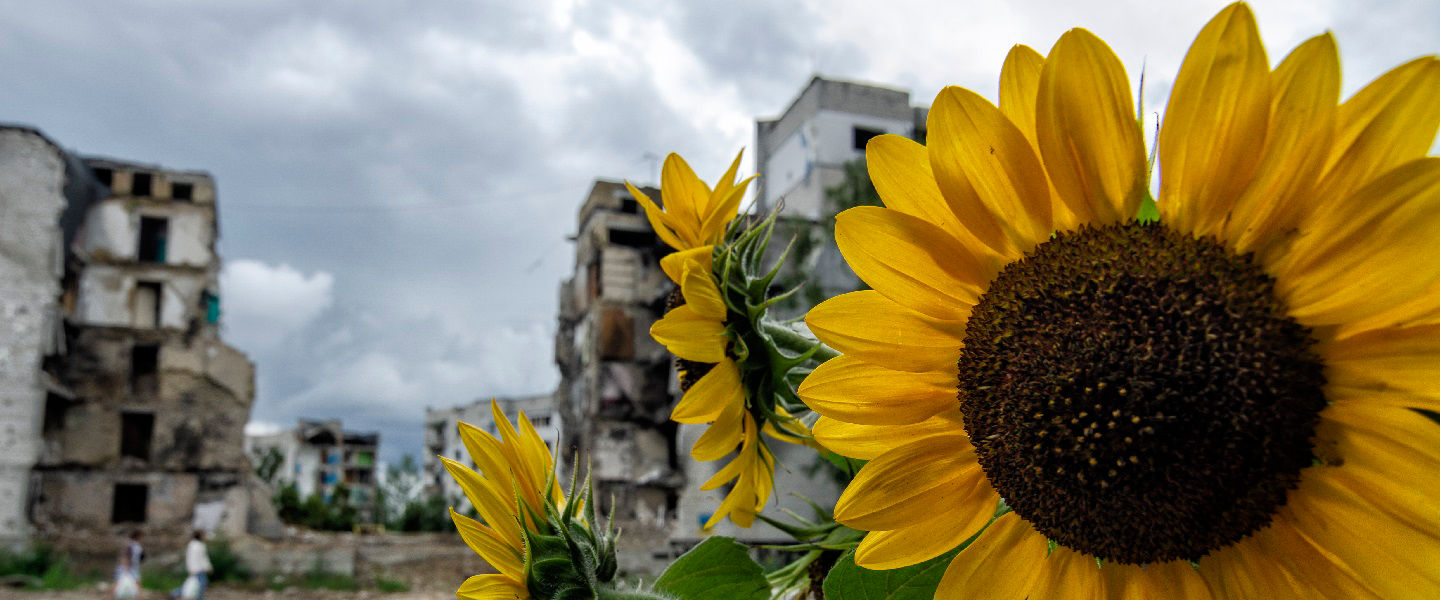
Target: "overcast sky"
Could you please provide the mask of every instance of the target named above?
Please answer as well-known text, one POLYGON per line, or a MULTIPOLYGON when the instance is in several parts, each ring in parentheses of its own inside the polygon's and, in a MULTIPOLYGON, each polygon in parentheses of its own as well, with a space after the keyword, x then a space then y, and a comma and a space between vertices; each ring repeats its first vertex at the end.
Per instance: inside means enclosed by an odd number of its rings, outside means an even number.
MULTIPOLYGON (((32 124, 71 150, 212 173, 218 181, 225 337, 256 361, 259 382, 251 425, 292 425, 297 417, 340 417, 350 429, 380 429, 384 459, 421 451, 422 410, 502 394, 550 393, 558 379, 552 351, 557 286, 573 269, 575 212, 594 177, 654 181, 658 156, 678 151, 711 181, 741 146, 753 146, 754 118, 778 116, 814 73, 908 89, 915 104, 927 104, 943 85, 958 84, 995 98, 999 67, 1012 44, 1026 43, 1044 52, 1068 27, 1085 26, 1112 44, 1136 82, 1145 65, 1147 106, 1161 109, 1180 59, 1198 30, 1225 2, 1173 0, 922 2, 742 0, 736 2, 487 0, 481 1, 286 0, 105 2, 0 0, 0 121, 32 124)), ((1339 38, 1347 94, 1395 64, 1440 50, 1440 3, 1428 0, 1373 2, 1311 0, 1253 4, 1273 63, 1304 39, 1328 29, 1339 38)))

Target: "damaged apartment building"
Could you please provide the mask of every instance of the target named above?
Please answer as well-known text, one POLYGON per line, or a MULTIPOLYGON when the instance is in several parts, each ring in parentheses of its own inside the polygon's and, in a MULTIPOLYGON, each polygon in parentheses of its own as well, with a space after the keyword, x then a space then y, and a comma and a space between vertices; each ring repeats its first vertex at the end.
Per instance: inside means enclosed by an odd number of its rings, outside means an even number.
MULTIPOLYGON (((497 438, 501 435, 493 416, 490 396, 463 405, 439 408, 426 407, 424 439, 426 448, 422 462, 425 478, 425 492, 441 495, 460 511, 470 509, 470 504, 456 480, 449 475, 439 457, 447 457, 473 469, 477 468, 474 457, 469 455, 459 434, 459 423, 463 422, 474 426, 497 438)), ((493 401, 503 415, 513 423, 518 421, 518 416, 523 412, 558 463, 569 459, 557 450, 560 439, 561 425, 552 394, 510 397, 493 397, 493 401)))
POLYGON ((244 355, 221 340, 215 185, 209 174, 168 170, 146 165, 72 155, 32 128, 0 126, 0 275, 5 283, 0 303, 5 329, 0 341, 0 507, 0 535, 13 541, 39 536, 65 547, 84 550, 98 538, 138 528, 153 540, 181 540, 193 526, 244 535, 252 501, 246 483, 252 470, 243 450, 243 431, 254 396, 254 367, 244 355))
MULTIPOLYGON (((578 452, 582 462, 589 460, 600 510, 608 510, 613 496, 617 526, 625 532, 619 539, 620 569, 640 573, 654 572, 669 556, 669 535, 684 477, 675 450, 676 425, 668 420, 672 399, 670 385, 670 354, 649 336, 649 327, 662 316, 670 286, 657 261, 670 250, 657 238, 638 203, 621 183, 597 179, 579 210, 575 270, 571 278, 560 285, 556 356, 561 378, 554 402, 561 419, 561 457, 578 452)), ((646 187, 644 192, 658 199, 660 191, 646 187)))

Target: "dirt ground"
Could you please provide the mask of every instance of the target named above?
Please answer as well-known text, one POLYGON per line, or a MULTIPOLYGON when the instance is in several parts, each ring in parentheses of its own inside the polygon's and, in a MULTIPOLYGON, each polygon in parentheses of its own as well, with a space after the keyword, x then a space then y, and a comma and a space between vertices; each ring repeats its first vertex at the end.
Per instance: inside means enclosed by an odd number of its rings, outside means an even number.
MULTIPOLYGON (((453 592, 434 591, 391 593, 381 593, 374 591, 341 592, 331 591, 315 591, 291 588, 284 591, 252 591, 216 586, 206 591, 205 600, 260 600, 264 599, 289 600, 455 600, 453 592)), ((98 590, 57 592, 53 591, 19 591, 0 589, 0 599, 7 600, 102 600, 107 597, 104 591, 98 590)), ((147 590, 140 600, 165 600, 165 595, 147 590)))

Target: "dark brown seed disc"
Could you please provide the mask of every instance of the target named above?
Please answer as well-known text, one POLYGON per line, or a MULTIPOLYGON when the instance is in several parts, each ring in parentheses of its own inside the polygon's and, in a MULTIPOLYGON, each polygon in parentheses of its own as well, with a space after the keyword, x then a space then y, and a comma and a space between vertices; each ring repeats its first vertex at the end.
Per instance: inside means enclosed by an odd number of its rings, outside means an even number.
POLYGON ((1060 233, 1000 273, 972 312, 959 365, 959 398, 967 429, 987 477, 1011 508, 1054 542, 1105 559, 1133 565, 1199 557, 1238 541, 1267 524, 1313 458, 1312 436, 1325 401, 1323 372, 1308 329, 1289 318, 1274 294, 1272 280, 1246 257, 1235 255, 1212 240, 1191 238, 1158 225, 1128 224, 1060 233))

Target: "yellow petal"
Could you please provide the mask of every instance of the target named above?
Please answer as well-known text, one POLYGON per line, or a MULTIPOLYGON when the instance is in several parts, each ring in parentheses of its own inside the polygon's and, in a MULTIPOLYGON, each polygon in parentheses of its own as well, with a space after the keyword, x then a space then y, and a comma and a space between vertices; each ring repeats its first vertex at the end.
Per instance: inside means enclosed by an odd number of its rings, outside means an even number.
POLYGON ((1376 599, 1381 598, 1361 578, 1331 555, 1318 549, 1297 532, 1286 510, 1281 509, 1273 517, 1270 525, 1251 535, 1260 555, 1272 557, 1299 582, 1303 582, 1314 590, 1315 594, 1337 599, 1376 599))
POLYGON ((862 460, 871 460, 890 450, 916 440, 938 436, 952 436, 964 433, 963 422, 958 408, 953 408, 919 422, 905 425, 863 425, 850 423, 823 416, 818 419, 812 431, 816 440, 829 450, 844 456, 862 460))
POLYGON ((744 404, 745 391, 742 385, 739 371, 735 362, 727 358, 718 363, 688 390, 672 410, 671 419, 679 423, 696 424, 707 423, 716 420, 727 407, 744 404))
POLYGON ((1102 575, 1094 557, 1070 549, 1064 546, 1058 546, 1041 563, 1034 566, 1035 570, 1040 572, 1029 595, 1034 598, 1064 598, 1083 599, 1092 598, 1098 600, 1105 597, 1102 591, 1102 575))
POLYGON ((665 207, 666 213, 673 216, 672 225, 681 239, 687 241, 690 247, 701 245, 707 242, 699 237, 702 211, 708 203, 711 189, 698 178, 685 160, 677 154, 671 152, 666 158, 662 167, 661 182, 662 197, 665 207))
POLYGON ((693 262, 686 265, 681 282, 681 291, 687 305, 701 317, 713 320, 717 322, 723 322, 727 314, 727 310, 725 302, 710 270, 699 268, 698 263, 693 262))
POLYGON ((876 425, 891 425, 919 422, 947 409, 957 406, 957 376, 954 369, 925 373, 912 373, 888 369, 845 355, 827 361, 815 369, 799 386, 798 394, 812 410, 823 415, 849 422, 876 425))
POLYGON ((475 575, 467 579, 455 593, 460 600, 522 600, 530 597, 525 585, 505 575, 475 575))
POLYGON ((1328 33, 1312 38, 1295 49, 1272 74, 1273 93, 1268 138, 1253 181, 1235 203, 1221 233, 1238 255, 1246 253, 1265 243, 1275 243, 1297 227, 1314 202, 1315 189, 1328 156, 1335 125, 1340 86, 1339 58, 1333 37, 1328 33))
POLYGON ((677 250, 689 249, 693 245, 683 240, 672 226, 670 217, 649 197, 627 181, 626 186, 634 198, 643 206, 647 219, 656 233, 664 242, 677 250))
POLYGON ((1158 142, 1158 155, 1161 171, 1161 187, 1158 207, 1164 220, 1181 231, 1199 236, 1215 233, 1251 179, 1265 145, 1271 102, 1269 63, 1249 6, 1237 2, 1226 7, 1203 28, 1189 49, 1172 90, 1158 142))
POLYGON ((984 481, 984 474, 976 460, 973 448, 963 436, 938 436, 918 440, 881 455, 864 465, 837 501, 834 510, 835 520, 853 528, 873 531, 896 529, 924 521, 932 515, 935 508, 942 506, 951 511, 984 481))
POLYGON ((1046 537, 1034 531, 1030 524, 1011 512, 996 519, 975 541, 952 560, 940 582, 936 595, 937 600, 964 600, 980 597, 998 600, 1022 600, 1027 597, 1038 574, 1047 552, 1046 537))
POLYGON ((1277 276, 1276 293, 1290 308, 1290 316, 1309 326, 1356 321, 1382 312, 1423 292, 1440 277, 1440 273, 1429 251, 1440 234, 1440 158, 1428 158, 1409 162, 1355 193, 1347 202, 1319 208, 1304 237, 1297 240, 1289 253, 1270 269, 1277 276))
POLYGON ((1042 158, 1055 190, 1080 222, 1101 225, 1125 221, 1134 217, 1145 192, 1147 167, 1144 146, 1133 106, 1129 81, 1122 64, 1106 43, 1084 29, 1071 29, 1058 40, 1045 62, 1039 80, 1036 113, 1036 133, 1042 158))
POLYGON ((735 187, 734 183, 744 151, 742 147, 727 170, 717 182, 711 194, 706 210, 701 213, 707 216, 707 220, 712 213, 723 212, 718 210, 723 201, 735 187))
POLYGON ((1328 172, 1319 189, 1326 198, 1342 198, 1383 173, 1425 155, 1433 142, 1440 124, 1440 58, 1423 57, 1395 68, 1373 81, 1339 108, 1339 127, 1328 172))
POLYGON ((1217 597, 1231 599, 1266 598, 1322 598, 1320 592, 1299 581, 1281 566, 1277 557, 1268 556, 1261 553, 1258 545, 1248 538, 1237 543, 1214 552, 1198 560, 1199 572, 1217 597))
MULTIPOLYGON (((1024 45, 1015 45, 1008 53, 1001 71, 999 98, 999 108, 1005 115, 1027 138, 1039 157, 1040 148, 1036 130, 1036 111, 1039 89, 1039 81, 1045 60, 1036 50, 1024 45)), ((1066 231, 1074 229, 1078 224, 1078 219, 1051 185, 1049 186, 1053 226, 1056 231, 1066 231)))
POLYGON ((1313 544, 1327 551, 1356 573, 1384 598, 1440 598, 1440 564, 1432 558, 1440 554, 1440 534, 1433 530, 1421 530, 1382 511, 1352 492, 1323 477, 1303 477, 1299 489, 1291 492, 1287 504, 1301 534, 1313 544))
POLYGON ((742 424, 747 416, 743 403, 733 402, 723 408, 720 415, 707 429, 694 444, 691 450, 691 456, 697 460, 704 461, 717 460, 735 451, 742 441, 742 424))
POLYGON ((942 194, 935 180, 926 147, 902 136, 888 134, 871 138, 866 147, 866 162, 872 182, 886 207, 923 220, 939 227, 958 241, 985 269, 985 279, 989 280, 1010 258, 1002 258, 993 248, 982 242, 959 221, 942 194))
POLYGON ((501 442, 486 432, 466 422, 459 422, 458 427, 461 440, 471 458, 481 473, 488 479, 508 490, 513 487, 509 465, 505 461, 505 456, 501 447, 501 442))
POLYGON ((671 310, 651 327, 650 332, 653 338, 663 345, 673 354, 683 359, 700 362, 717 363, 725 359, 725 351, 728 345, 729 339, 724 323, 702 316, 686 304, 671 310))
POLYGON ((1327 368, 1326 379, 1328 385, 1376 391, 1397 390, 1436 398, 1432 402, 1440 402, 1440 324, 1416 327, 1373 330, 1343 339, 1322 343, 1317 349, 1324 359, 1327 368))
POLYGON ((516 518, 517 508, 513 500, 515 492, 513 489, 502 489, 463 465, 446 457, 440 456, 444 467, 460 486, 472 505, 489 526, 499 534, 507 546, 514 548, 522 547, 521 528, 516 518))
MULTIPOLYGON (((1148 600, 1170 597, 1192 600, 1205 600, 1215 597, 1205 582, 1188 561, 1171 561, 1163 563, 1154 563, 1142 566, 1106 563, 1100 571, 1104 584, 1106 597, 1121 600, 1148 600)), ((1090 563, 1095 564, 1092 557, 1090 563)))
POLYGON ((886 531, 873 531, 867 534, 856 549, 855 563, 865 569, 884 570, 906 567, 936 557, 954 548, 980 531, 993 517, 999 499, 989 485, 980 486, 960 505, 939 510, 925 521, 899 529, 886 531))
POLYGON ((693 262, 697 269, 704 271, 712 270, 712 259, 714 246, 709 244, 689 249, 677 251, 667 255, 659 260, 662 269, 670 279, 678 284, 681 282, 686 264, 693 262))
POLYGON ((1015 45, 1008 53, 1002 67, 999 88, 999 108, 1010 121, 1038 148, 1035 125, 1036 121, 1036 106, 1040 76, 1045 60, 1036 50, 1024 45, 1015 45))
POLYGON ((897 211, 880 207, 862 206, 844 211, 836 217, 835 240, 847 263, 863 281, 893 301, 935 318, 954 320, 965 318, 988 282, 988 270, 957 241, 935 225, 897 211))
POLYGON ((745 194, 749 184, 756 176, 751 176, 732 188, 723 196, 718 198, 711 208, 711 212, 704 220, 701 227, 702 241, 706 243, 718 243, 724 234, 727 224, 737 216, 739 206, 745 194))
POLYGON ((492 399, 491 408, 492 418, 498 429, 503 443, 502 447, 516 482, 518 490, 531 509, 538 510, 543 497, 541 489, 548 473, 543 465, 533 455, 526 451, 525 445, 509 420, 499 408, 497 402, 492 399))
POLYGON ((504 574, 516 579, 524 578, 523 555, 514 547, 510 546, 493 530, 468 517, 455 512, 452 507, 449 513, 463 541, 489 564, 504 574))
POLYGON ((931 109, 930 150, 935 165, 942 165, 967 181, 988 213, 996 219, 996 225, 1009 240, 1009 245, 1026 252, 1048 237, 1052 230, 1049 184, 1045 172, 1029 140, 1002 112, 987 100, 971 91, 951 86, 941 91, 931 109))
POLYGON ((957 364, 964 332, 964 322, 933 319, 894 303, 872 289, 836 296, 812 308, 805 317, 807 325, 820 340, 835 349, 865 361, 892 369, 911 372, 928 372, 945 370, 957 364))

